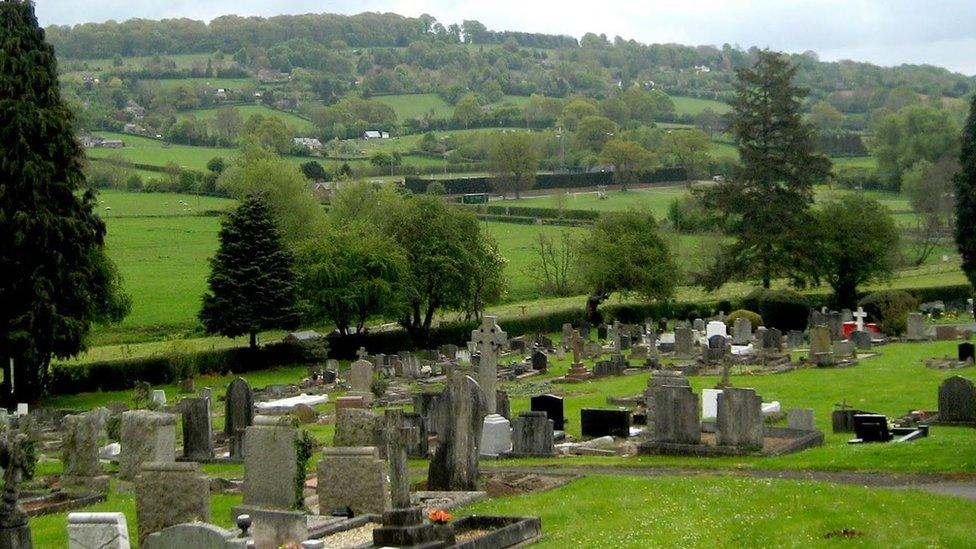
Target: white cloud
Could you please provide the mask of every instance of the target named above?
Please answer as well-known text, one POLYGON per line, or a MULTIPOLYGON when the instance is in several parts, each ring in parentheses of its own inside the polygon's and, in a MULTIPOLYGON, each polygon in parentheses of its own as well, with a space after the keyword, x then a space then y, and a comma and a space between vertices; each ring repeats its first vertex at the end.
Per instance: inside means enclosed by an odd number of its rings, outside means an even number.
POLYGON ((208 20, 221 14, 264 15, 317 12, 354 13, 365 11, 393 12, 414 16, 428 12, 446 24, 475 18, 492 29, 568 34, 578 37, 588 31, 647 42, 756 46, 796 52, 815 50, 826 60, 849 58, 882 64, 925 63, 939 65, 969 74, 976 74, 976 38, 971 30, 976 26, 976 3, 969 0, 945 0, 933 3, 910 0, 822 0, 818 2, 793 0, 606 0, 599 2, 576 0, 555 1, 495 0, 490 2, 467 0, 375 0, 315 2, 307 0, 262 1, 258 0, 215 0, 207 1, 173 0, 169 2, 134 0, 124 3, 113 0, 40 0, 36 8, 42 24, 65 24, 112 19, 185 17, 208 20))

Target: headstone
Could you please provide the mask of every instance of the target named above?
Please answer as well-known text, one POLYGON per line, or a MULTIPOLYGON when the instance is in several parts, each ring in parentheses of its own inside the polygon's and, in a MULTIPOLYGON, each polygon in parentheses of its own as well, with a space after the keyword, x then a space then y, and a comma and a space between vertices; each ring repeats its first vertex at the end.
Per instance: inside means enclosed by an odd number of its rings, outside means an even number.
POLYGON ((484 316, 481 326, 471 332, 471 340, 474 344, 481 358, 477 370, 477 382, 482 391, 488 414, 496 414, 496 404, 494 396, 497 385, 497 368, 499 355, 507 343, 507 335, 497 324, 497 317, 491 316, 484 316))
POLYGON ((656 404, 652 395, 652 389, 655 387, 668 385, 675 386, 685 386, 690 388, 690 383, 687 378, 682 372, 671 370, 655 370, 648 379, 647 384, 648 389, 644 393, 644 399, 646 414, 646 423, 649 433, 653 431, 652 427, 655 420, 655 414, 656 404))
POLYGON ((768 353, 778 353, 783 351, 783 334, 778 328, 768 328, 763 332, 762 345, 763 350, 768 353))
POLYGON ((533 370, 545 372, 548 370, 548 355, 541 350, 537 350, 533 351, 531 358, 532 366, 533 370))
POLYGON ((939 423, 956 423, 969 424, 976 423, 976 387, 971 380, 958 376, 954 376, 947 379, 940 385, 938 394, 939 416, 939 423))
POLYGON ((144 545, 144 549, 247 549, 247 539, 239 538, 236 533, 211 524, 199 522, 192 522, 171 526, 150 535, 144 545))
POLYGON ((751 322, 748 318, 741 316, 735 319, 733 323, 733 344, 738 345, 748 345, 752 339, 752 327, 751 322))
POLYGON ((693 351, 694 339, 691 329, 684 327, 676 327, 674 331, 674 354, 676 358, 688 359, 692 357, 694 353, 693 351))
POLYGON ((296 450, 297 430, 287 417, 256 416, 252 425, 245 430, 243 504, 269 508, 290 509, 296 504, 295 479, 297 472, 297 455, 296 450))
POLYGON ((836 340, 843 339, 843 320, 841 314, 838 312, 832 311, 825 314, 827 325, 831 339, 836 340))
POLYGON ((706 326, 705 335, 706 339, 710 338, 715 335, 720 335, 724 337, 728 337, 728 330, 727 326, 725 322, 718 320, 708 322, 706 326))
POLYGON ((701 417, 704 419, 714 419, 717 417, 718 409, 718 396, 722 393, 722 389, 712 389, 706 388, 702 390, 702 395, 701 406, 702 410, 701 417))
POLYGON ((856 348, 854 342, 849 340, 845 340, 843 341, 835 341, 832 347, 832 351, 835 358, 843 359, 856 357, 856 348))
POLYGON ((355 515, 368 514, 380 514, 390 508, 390 499, 386 460, 380 459, 376 447, 324 447, 317 471, 317 492, 320 514, 327 515, 334 509, 350 508, 355 515))
POLYGON ((405 425, 415 430, 417 436, 413 438, 413 443, 407 446, 407 451, 408 457, 415 459, 429 459, 429 437, 424 419, 417 413, 410 413, 404 412, 404 421, 405 425))
POLYGON ((201 397, 184 398, 180 403, 183 425, 184 460, 204 461, 213 459, 214 455, 211 416, 210 399, 201 397))
POLYGON ((446 344, 441 346, 439 350, 440 354, 449 360, 457 360, 458 346, 453 344, 446 344))
POLYGON ((336 399, 336 410, 355 408, 356 409, 365 409, 367 405, 364 395, 355 395, 351 396, 347 395, 336 399))
POLYGON ((791 429, 810 431, 815 430, 814 415, 813 409, 806 408, 804 409, 791 409, 787 410, 788 427, 791 429))
POLYGON ((498 390, 496 393, 496 409, 497 415, 499 415, 506 419, 509 419, 511 414, 511 406, 509 397, 507 391, 502 391, 498 390))
POLYGON ((811 361, 816 362, 817 354, 831 352, 831 337, 829 328, 822 326, 814 326, 810 328, 810 342, 809 357, 811 361))
POLYGON ((564 421, 564 405, 563 398, 555 395, 547 394, 531 397, 530 402, 531 411, 538 412, 544 412, 549 419, 553 421, 554 430, 561 431, 565 430, 564 421))
POLYGON ((957 350, 958 360, 961 362, 968 362, 972 363, 976 357, 976 345, 968 342, 959 343, 957 350))
POLYGON ((768 335, 767 335, 769 330, 764 326, 760 326, 756 328, 752 344, 755 351, 760 352, 766 351, 765 345, 768 335))
POLYGON ((706 361, 710 363, 717 363, 722 361, 729 352, 728 343, 726 336, 716 334, 708 338, 708 346, 705 355, 706 361))
POLYGON ((853 417, 853 429, 856 437, 863 442, 889 442, 893 437, 888 427, 886 416, 875 414, 855 414, 853 417))
POLYGON ((695 318, 692 323, 692 329, 700 333, 704 333, 706 329, 705 321, 701 318, 695 318))
POLYGON ((850 333, 850 339, 857 350, 871 350, 873 345, 873 334, 868 331, 856 330, 850 333))
POLYGON ((511 424, 509 420, 498 414, 490 414, 485 417, 482 430, 482 437, 479 446, 479 451, 481 456, 490 457, 495 457, 511 452, 512 442, 511 424))
POLYGON ((356 447, 368 447, 373 446, 379 448, 382 444, 382 425, 383 419, 381 415, 368 409, 347 408, 336 411, 336 424, 333 441, 333 445, 339 447, 347 446, 356 447))
POLYGON ((555 454, 554 439, 554 421, 548 418, 546 412, 523 412, 512 421, 512 439, 513 443, 512 454, 516 456, 550 456, 555 454))
MULTIPOLYGON (((573 360, 566 374, 565 379, 569 381, 584 381, 592 377, 592 373, 587 369, 583 363, 583 340, 577 332, 574 332, 571 342, 573 351, 573 360)), ((599 350, 599 344, 594 344, 599 350)), ((588 342, 585 344, 589 345, 592 343, 588 342)))
POLYGON ((151 403, 158 407, 166 406, 167 401, 166 394, 164 390, 158 389, 152 391, 151 398, 151 403))
POLYGON ((928 330, 925 321, 925 316, 921 313, 916 312, 907 314, 907 323, 906 338, 910 341, 919 341, 928 339, 928 330))
POLYGON ((351 396, 361 396, 367 404, 372 401, 372 394, 371 390, 374 373, 374 364, 367 360, 361 359, 351 364, 348 376, 348 383, 350 387, 351 396))
POLYGON ((562 327, 562 348, 566 350, 571 349, 571 341, 573 333, 573 328, 572 324, 568 323, 564 323, 562 327))
POLYGON ((135 492, 138 532, 140 543, 146 540, 149 534, 177 524, 196 521, 208 522, 210 518, 210 481, 206 474, 202 473, 198 463, 190 462, 172 462, 168 463, 150 462, 142 465, 140 474, 136 477, 135 492))
POLYGON ((651 430, 652 439, 656 442, 687 444, 699 444, 701 440, 701 426, 699 418, 698 399, 690 386, 657 385, 649 388, 649 400, 653 402, 654 412, 653 425, 649 414, 648 419, 648 426, 651 430))
POLYGON ((254 401, 253 392, 249 384, 242 377, 237 377, 228 385, 225 396, 225 424, 224 431, 228 438, 230 450, 230 457, 234 459, 243 459, 243 446, 244 430, 253 423, 254 411, 254 401))
POLYGON ((67 515, 68 529, 68 549, 130 549, 130 542, 126 518, 123 512, 72 512, 67 515))
POLYGON ((165 463, 175 461, 176 433, 176 415, 142 410, 124 411, 121 417, 120 434, 121 453, 119 459, 119 475, 122 480, 134 480, 141 470, 142 464, 149 462, 165 463))
POLYGON ((62 445, 61 452, 63 469, 60 482, 66 487, 75 487, 102 492, 107 491, 109 486, 109 477, 104 473, 99 458, 100 437, 109 413, 106 408, 97 408, 86 413, 65 416, 62 420, 62 445))
POLYGON ((478 447, 481 437, 484 417, 487 410, 482 390, 474 379, 465 375, 458 375, 448 380, 444 390, 439 397, 437 407, 438 413, 435 423, 435 431, 438 435, 438 446, 430 463, 428 473, 428 490, 475 490, 477 486, 479 453, 478 447))
POLYGON ((761 449, 764 441, 763 432, 762 399, 753 389, 737 388, 725 388, 718 397, 718 410, 716 419, 717 441, 719 445, 753 449, 761 449))
POLYGON ((789 348, 794 349, 804 346, 805 341, 803 332, 798 330, 790 330, 787 335, 787 344, 789 348))
POLYGON ((859 306, 856 312, 851 315, 854 320, 855 318, 856 326, 856 331, 864 331, 865 327, 864 321, 868 316, 866 312, 859 306))
POLYGON ((628 437, 630 424, 629 412, 621 410, 589 409, 585 408, 581 410, 581 432, 583 437, 588 437, 593 438, 605 436, 628 437))
POLYGON ((958 339, 958 331, 956 326, 952 325, 935 325, 935 339, 939 341, 948 341, 958 339))
POLYGON ((436 434, 434 424, 437 414, 436 409, 440 393, 424 392, 412 395, 413 410, 422 418, 425 424, 425 431, 431 434, 436 434))

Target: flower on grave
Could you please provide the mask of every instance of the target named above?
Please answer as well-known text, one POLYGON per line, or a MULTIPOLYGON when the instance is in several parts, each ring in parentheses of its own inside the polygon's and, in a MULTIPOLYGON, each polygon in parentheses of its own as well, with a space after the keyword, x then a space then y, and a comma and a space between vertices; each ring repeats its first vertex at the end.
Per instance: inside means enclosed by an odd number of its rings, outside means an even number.
POLYGON ((452 520, 452 515, 448 511, 441 509, 433 509, 429 512, 428 517, 430 521, 436 524, 442 525, 447 523, 452 520))

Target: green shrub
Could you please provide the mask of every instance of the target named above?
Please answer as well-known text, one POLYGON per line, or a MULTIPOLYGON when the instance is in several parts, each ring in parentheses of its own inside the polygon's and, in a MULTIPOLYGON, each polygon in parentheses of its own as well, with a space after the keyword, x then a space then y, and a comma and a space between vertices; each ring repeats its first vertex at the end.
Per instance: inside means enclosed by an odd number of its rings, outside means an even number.
POLYGON ((439 181, 433 181, 427 185, 426 193, 430 195, 446 195, 446 189, 444 184, 439 181))
POLYGON ((742 317, 747 318, 754 329, 760 326, 763 326, 763 319, 761 315, 752 311, 743 309, 739 309, 731 312, 727 317, 726 322, 729 326, 733 325, 736 319, 742 317))
POLYGON ((685 195, 671 201, 667 216, 668 221, 676 232, 687 233, 697 233, 721 230, 724 226, 720 215, 705 208, 701 201, 691 195, 685 195))
POLYGON ((776 328, 785 332, 791 330, 805 330, 809 315, 810 301, 803 295, 791 290, 774 290, 761 288, 753 291, 741 300, 741 308, 758 313, 764 321, 767 328, 776 328))
POLYGON ((876 322, 883 333, 894 336, 904 333, 907 327, 907 314, 917 309, 919 303, 917 299, 906 291, 898 290, 890 290, 886 291, 880 291, 869 294, 860 300, 859 304, 868 314, 868 319, 876 322))

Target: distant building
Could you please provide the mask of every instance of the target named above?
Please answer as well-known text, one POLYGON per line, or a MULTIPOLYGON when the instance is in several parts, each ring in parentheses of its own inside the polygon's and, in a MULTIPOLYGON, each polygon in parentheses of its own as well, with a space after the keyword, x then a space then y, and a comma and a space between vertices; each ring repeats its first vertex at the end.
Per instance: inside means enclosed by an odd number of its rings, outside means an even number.
POLYGON ((297 146, 301 146, 306 148, 311 151, 317 151, 322 149, 323 145, 318 139, 314 138, 309 138, 299 137, 293 139, 293 143, 297 146))
POLYGON ((123 110, 128 114, 134 117, 144 117, 146 113, 146 109, 140 105, 129 99, 126 106, 123 110))
POLYGON ((334 182, 317 181, 309 184, 308 188, 317 199, 321 202, 329 202, 333 193, 337 187, 336 183, 334 182))
POLYGON ((227 93, 225 89, 223 88, 217 88, 215 94, 215 98, 219 100, 225 100, 227 97, 227 93))
POLYGON ((109 140, 102 136, 91 134, 84 134, 79 137, 79 141, 84 148, 123 148, 125 143, 121 140, 115 139, 109 140))
POLYGON ((704 65, 700 65, 700 66, 697 65, 692 68, 697 72, 700 73, 708 73, 710 72, 710 68, 708 66, 704 65))
POLYGON ((285 81, 290 78, 288 74, 277 70, 262 69, 257 72, 257 79, 262 82, 272 82, 285 81))
POLYGON ((145 129, 137 124, 133 123, 128 123, 123 126, 123 133, 136 134, 140 134, 145 133, 145 129))
POLYGON ((375 139, 387 139, 390 137, 388 132, 375 130, 369 130, 364 131, 362 139, 366 140, 375 139))
POLYGON ((107 148, 111 148, 115 149, 124 147, 124 142, 121 140, 110 140, 106 139, 101 142, 100 147, 107 148))

